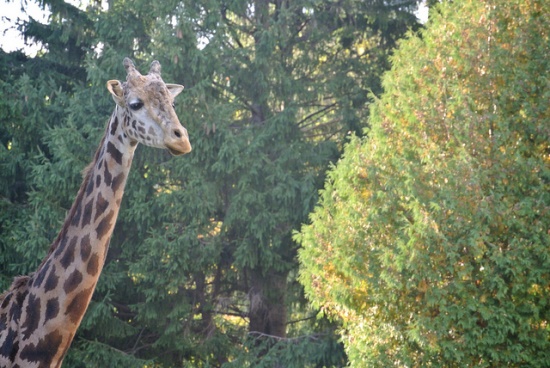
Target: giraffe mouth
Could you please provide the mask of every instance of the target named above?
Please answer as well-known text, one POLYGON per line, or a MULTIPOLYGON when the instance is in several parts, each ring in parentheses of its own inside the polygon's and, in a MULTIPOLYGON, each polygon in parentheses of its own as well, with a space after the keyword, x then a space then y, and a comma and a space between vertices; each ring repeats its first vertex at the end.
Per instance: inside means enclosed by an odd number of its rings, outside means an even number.
POLYGON ((166 147, 169 152, 174 156, 180 156, 190 152, 191 150, 191 148, 189 144, 188 146, 180 148, 178 146, 178 148, 167 146, 166 147))
POLYGON ((185 154, 185 152, 181 152, 173 149, 169 147, 167 147, 168 151, 174 156, 179 156, 185 154))

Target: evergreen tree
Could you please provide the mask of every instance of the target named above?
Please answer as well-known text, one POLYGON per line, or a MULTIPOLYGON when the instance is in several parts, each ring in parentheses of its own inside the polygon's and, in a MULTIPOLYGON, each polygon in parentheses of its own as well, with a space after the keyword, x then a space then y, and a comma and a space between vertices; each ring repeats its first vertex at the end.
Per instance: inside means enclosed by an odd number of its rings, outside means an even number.
POLYGON ((517 1, 455 2, 440 7, 420 37, 412 36, 401 44, 393 59, 393 69, 383 78, 384 94, 373 105, 369 138, 355 139, 346 147, 344 157, 330 173, 311 224, 304 226, 297 238, 301 243, 301 280, 312 302, 345 322, 344 342, 352 366, 515 367, 545 367, 550 360, 549 300, 550 270, 550 225, 549 104, 549 3, 541 0, 517 1))

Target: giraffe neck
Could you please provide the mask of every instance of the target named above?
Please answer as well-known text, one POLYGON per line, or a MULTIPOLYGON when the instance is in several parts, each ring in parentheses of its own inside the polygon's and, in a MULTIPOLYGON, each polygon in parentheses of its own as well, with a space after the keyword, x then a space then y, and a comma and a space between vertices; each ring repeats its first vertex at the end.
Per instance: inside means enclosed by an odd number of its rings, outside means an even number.
POLYGON ((51 247, 48 255, 33 276, 20 278, 0 300, 0 366, 59 367, 87 308, 103 267, 109 243, 116 221, 136 145, 122 130, 122 123, 128 123, 123 109, 117 107, 111 117, 104 136, 93 161, 88 167, 82 184, 61 231, 51 247))

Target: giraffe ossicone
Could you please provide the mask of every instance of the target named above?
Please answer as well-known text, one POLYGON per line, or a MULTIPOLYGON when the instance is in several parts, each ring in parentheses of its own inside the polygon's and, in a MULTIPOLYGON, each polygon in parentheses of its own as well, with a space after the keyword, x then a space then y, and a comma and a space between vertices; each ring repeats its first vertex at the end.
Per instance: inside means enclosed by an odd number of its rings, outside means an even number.
POLYGON ((126 182, 135 150, 138 143, 153 147, 167 149, 174 155, 181 155, 192 151, 187 131, 181 124, 173 107, 174 98, 184 89, 181 85, 164 83, 161 77, 161 68, 158 61, 152 62, 148 75, 141 75, 130 59, 125 58, 123 64, 127 73, 126 81, 111 80, 107 82, 107 87, 116 104, 100 144, 90 165, 86 168, 82 184, 59 234, 50 247, 48 254, 35 272, 28 276, 17 277, 7 291, 0 295, 0 367, 60 367, 88 306, 103 267, 109 243, 118 214, 126 182))

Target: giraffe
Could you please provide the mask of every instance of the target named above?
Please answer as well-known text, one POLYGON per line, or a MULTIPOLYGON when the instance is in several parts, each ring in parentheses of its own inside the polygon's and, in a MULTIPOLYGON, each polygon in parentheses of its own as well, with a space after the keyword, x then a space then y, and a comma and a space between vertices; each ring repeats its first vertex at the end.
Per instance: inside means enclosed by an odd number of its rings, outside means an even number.
POLYGON ((60 367, 89 303, 103 267, 109 243, 120 207, 124 189, 137 143, 159 148, 166 148, 174 155, 181 155, 192 151, 186 129, 180 123, 173 107, 173 99, 183 90, 183 86, 175 84, 165 84, 160 75, 160 65, 157 60, 152 63, 148 74, 144 76, 139 73, 130 59, 125 58, 123 64, 127 72, 126 82, 111 80, 107 82, 107 87, 116 104, 92 163, 83 172, 83 181, 73 204, 57 237, 50 247, 48 254, 33 274, 16 278, 8 290, 0 296, 0 367, 60 367))

